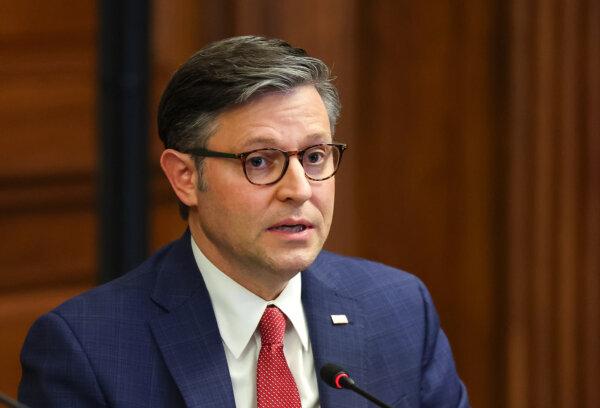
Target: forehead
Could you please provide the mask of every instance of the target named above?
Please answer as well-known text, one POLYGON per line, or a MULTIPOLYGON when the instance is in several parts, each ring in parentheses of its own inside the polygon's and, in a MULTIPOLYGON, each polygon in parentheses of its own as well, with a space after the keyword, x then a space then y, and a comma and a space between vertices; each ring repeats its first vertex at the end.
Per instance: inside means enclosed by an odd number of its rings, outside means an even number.
POLYGON ((223 112, 217 119, 217 128, 210 141, 211 147, 221 146, 225 148, 239 148, 262 147, 268 144, 276 146, 299 145, 311 142, 324 142, 331 141, 330 123, 324 103, 320 95, 312 85, 308 85, 295 88, 289 91, 269 93, 258 97, 245 104, 223 112))

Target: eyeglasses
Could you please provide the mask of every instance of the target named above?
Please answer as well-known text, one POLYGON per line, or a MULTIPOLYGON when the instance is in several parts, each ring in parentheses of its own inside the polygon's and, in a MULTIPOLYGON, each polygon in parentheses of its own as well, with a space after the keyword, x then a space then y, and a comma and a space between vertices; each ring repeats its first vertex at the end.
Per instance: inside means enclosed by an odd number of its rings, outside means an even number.
POLYGON ((347 144, 337 143, 313 145, 302 150, 286 151, 274 148, 264 148, 236 154, 219 152, 201 148, 195 148, 182 152, 189 154, 205 157, 227 158, 240 160, 246 177, 250 183, 257 185, 268 185, 276 183, 283 178, 288 168, 290 157, 296 155, 301 164, 308 179, 315 181, 321 181, 332 177, 338 169, 343 153, 347 147, 347 144))

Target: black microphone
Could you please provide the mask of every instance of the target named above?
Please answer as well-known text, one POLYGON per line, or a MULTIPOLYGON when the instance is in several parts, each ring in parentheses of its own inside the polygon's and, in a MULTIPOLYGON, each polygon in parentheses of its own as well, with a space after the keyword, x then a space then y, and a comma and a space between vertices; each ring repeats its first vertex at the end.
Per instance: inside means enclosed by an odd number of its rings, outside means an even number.
POLYGON ((326 383, 332 387, 338 389, 346 388, 355 392, 382 408, 392 408, 360 388, 356 385, 354 381, 344 369, 332 363, 327 363, 320 370, 321 379, 326 383))
POLYGON ((4 405, 11 408, 28 408, 27 406, 11 398, 5 394, 1 392, 0 393, 0 405, 4 405))

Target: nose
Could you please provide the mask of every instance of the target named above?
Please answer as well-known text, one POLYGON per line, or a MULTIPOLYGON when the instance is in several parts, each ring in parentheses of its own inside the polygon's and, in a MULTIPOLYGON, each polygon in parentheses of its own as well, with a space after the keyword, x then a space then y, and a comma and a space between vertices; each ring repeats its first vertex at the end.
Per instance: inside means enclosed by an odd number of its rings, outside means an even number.
POLYGON ((276 184, 277 188, 277 198, 281 201, 286 201, 290 200, 300 203, 304 202, 311 198, 312 194, 312 187, 309 181, 305 175, 304 169, 296 156, 290 158, 289 164, 286 172, 281 180, 276 184))

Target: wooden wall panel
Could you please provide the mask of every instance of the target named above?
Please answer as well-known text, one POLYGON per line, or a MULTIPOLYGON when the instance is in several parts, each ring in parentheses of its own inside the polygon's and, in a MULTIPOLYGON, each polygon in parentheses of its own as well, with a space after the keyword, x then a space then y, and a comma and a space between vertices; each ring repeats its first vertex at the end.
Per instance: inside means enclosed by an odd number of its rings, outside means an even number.
POLYGON ((0 169, 0 180, 16 176, 44 176, 51 172, 69 173, 75 171, 91 173, 95 166, 94 100, 95 96, 95 25, 94 2, 89 1, 77 2, 76 6, 68 6, 71 2, 54 0, 46 2, 24 2, 20 4, 2 0, 0 20, 0 79, 3 85, 0 91, 0 116, 5 137, 0 138, 0 147, 2 162, 0 169))
POLYGON ((26 210, 19 214, 15 212, 0 216, 0 236, 5 237, 6 241, 0 248, 0 255, 3 270, 0 291, 22 290, 29 287, 50 286, 67 283, 95 282, 95 244, 97 240, 95 215, 88 211, 77 210, 61 212, 55 211, 47 212, 36 210, 30 211, 26 210))
POLYGON ((598 311, 598 244, 600 239, 599 196, 600 126, 596 116, 600 108, 598 29, 599 7, 594 1, 542 1, 532 4, 513 2, 511 16, 510 91, 507 102, 510 110, 509 141, 508 217, 507 230, 509 267, 507 271, 508 292, 507 341, 507 401, 509 407, 597 407, 600 403, 597 384, 600 379, 598 345, 599 316, 598 311))
POLYGON ((491 35, 492 9, 483 3, 468 2, 459 7, 450 1, 432 4, 403 2, 364 3, 362 16, 364 26, 361 39, 360 101, 360 137, 357 142, 359 174, 355 187, 361 217, 359 254, 401 267, 419 276, 429 286, 440 313, 442 324, 451 341, 459 370, 469 389, 473 406, 501 406, 501 389, 495 381, 493 370, 498 367, 494 351, 496 330, 493 324, 500 293, 495 284, 493 203, 495 158, 493 149, 496 130, 493 118, 495 104, 492 98, 495 66, 491 53, 494 39, 491 35))
POLYGON ((586 50, 581 58, 583 75, 586 80, 580 87, 586 90, 582 99, 584 116, 581 126, 587 136, 582 148, 581 157, 583 164, 583 182, 581 183, 584 220, 584 231, 580 238, 581 245, 578 249, 581 259, 582 277, 578 286, 578 294, 583 300, 578 302, 578 312, 582 314, 581 337, 577 344, 579 352, 577 362, 580 382, 576 386, 577 393, 582 395, 582 404, 586 407, 600 406, 600 388, 598 384, 600 380, 600 256, 600 117, 600 45, 600 35, 600 2, 589 1, 581 9, 582 33, 581 38, 586 50))

